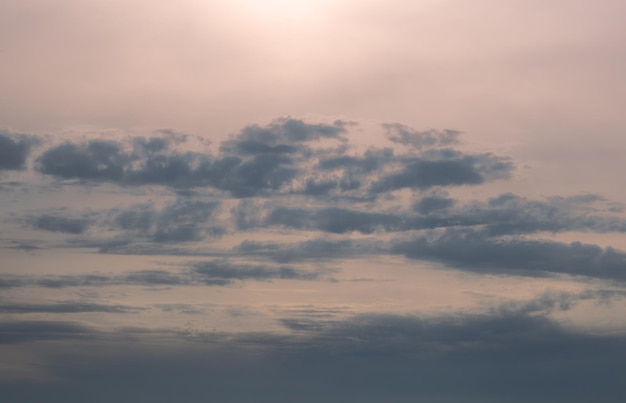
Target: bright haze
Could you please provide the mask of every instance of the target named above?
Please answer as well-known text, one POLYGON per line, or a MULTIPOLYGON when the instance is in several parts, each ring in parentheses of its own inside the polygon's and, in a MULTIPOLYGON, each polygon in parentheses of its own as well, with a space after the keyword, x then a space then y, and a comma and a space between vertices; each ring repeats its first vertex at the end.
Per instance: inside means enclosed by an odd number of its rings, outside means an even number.
POLYGON ((9 402, 396 402, 622 402, 626 355, 626 193, 622 174, 626 169, 625 3, 621 1, 537 0, 386 0, 227 0, 90 0, 7 0, 0 2, 0 399, 9 402))

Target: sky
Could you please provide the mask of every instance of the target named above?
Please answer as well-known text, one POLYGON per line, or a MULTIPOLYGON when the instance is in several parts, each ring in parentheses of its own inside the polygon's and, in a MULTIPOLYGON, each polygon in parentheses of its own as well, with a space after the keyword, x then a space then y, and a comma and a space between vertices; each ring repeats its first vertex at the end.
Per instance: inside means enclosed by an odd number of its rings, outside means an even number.
POLYGON ((625 171, 626 33, 622 23, 626 5, 623 1, 535 0, 384 0, 182 0, 175 3, 158 0, 0 0, 0 255, 0 394, 6 402, 366 402, 622 402, 626 354, 626 194, 621 173, 625 171))

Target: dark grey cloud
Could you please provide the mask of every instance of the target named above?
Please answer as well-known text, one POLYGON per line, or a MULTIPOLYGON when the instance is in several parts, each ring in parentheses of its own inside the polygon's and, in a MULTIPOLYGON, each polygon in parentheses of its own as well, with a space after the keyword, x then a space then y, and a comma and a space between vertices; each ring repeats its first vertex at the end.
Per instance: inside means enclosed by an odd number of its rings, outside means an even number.
POLYGON ((498 179, 507 179, 513 169, 513 163, 508 159, 491 154, 465 155, 450 149, 443 149, 420 157, 408 158, 399 171, 384 176, 372 185, 371 190, 376 193, 385 192, 406 188, 419 189, 423 190, 437 186, 479 185, 487 181, 498 179))
POLYGON ((59 321, 0 321, 0 344, 10 344, 37 341, 54 340, 83 339, 93 337, 95 332, 91 329, 78 323, 59 321))
POLYGON ((60 179, 94 183, 109 182, 124 186, 161 185, 183 192, 198 188, 208 188, 225 192, 236 198, 244 198, 282 194, 298 194, 320 198, 338 197, 364 201, 371 200, 381 193, 404 188, 425 189, 437 186, 477 185, 490 180, 507 178, 513 166, 509 159, 489 154, 467 155, 453 149, 442 149, 438 147, 453 145, 458 133, 453 131, 410 132, 408 128, 397 125, 385 125, 391 141, 413 146, 396 155, 391 148, 370 149, 361 154, 351 154, 353 148, 345 136, 347 123, 313 124, 288 118, 277 120, 266 126, 253 125, 245 128, 221 144, 217 156, 207 150, 183 151, 187 137, 170 133, 160 133, 150 138, 138 137, 128 141, 93 140, 84 142, 67 142, 48 149, 37 158, 37 171, 60 179), (321 143, 320 140, 332 140, 332 145, 321 143))
POLYGON ((0 313, 22 314, 35 313, 80 313, 89 312, 120 313, 135 313, 143 309, 142 308, 120 305, 107 305, 79 302, 64 302, 62 303, 40 304, 24 304, 6 303, 0 304, 0 313))
POLYGON ((0 131, 0 172, 4 170, 17 170, 24 169, 26 164, 27 159, 34 146, 40 142, 36 137, 20 134, 16 134, 1 130, 0 131))
POLYGON ((510 193, 506 193, 483 202, 476 201, 467 203, 445 197, 427 196, 418 200, 412 207, 422 215, 407 217, 408 227, 414 229, 428 229, 450 227, 464 227, 484 229, 491 236, 522 234, 530 234, 540 232, 591 231, 603 233, 610 232, 626 232, 626 220, 608 211, 598 211, 594 208, 589 208, 589 204, 599 200, 595 195, 576 196, 568 198, 561 197, 544 200, 533 200, 510 193))
POLYGON ((225 230, 214 222, 214 215, 221 203, 213 201, 197 201, 180 198, 158 210, 151 204, 138 205, 124 210, 117 209, 109 213, 110 220, 109 225, 113 228, 125 231, 131 235, 137 235, 158 243, 199 241, 209 236, 220 236, 225 230))
POLYGON ((78 235, 84 233, 92 223, 92 219, 86 218, 66 217, 58 215, 52 215, 44 214, 32 218, 28 220, 33 227, 40 230, 65 233, 78 235))
POLYGON ((298 171, 290 154, 310 152, 304 143, 324 138, 339 138, 344 131, 342 123, 331 125, 309 124, 293 119, 281 119, 265 127, 251 126, 244 129, 234 138, 222 144, 219 156, 214 157, 208 152, 180 152, 171 147, 186 140, 184 136, 174 137, 168 134, 151 138, 134 138, 131 149, 113 141, 93 140, 82 143, 67 142, 48 149, 38 158, 37 168, 39 172, 62 179, 74 179, 93 182, 110 182, 122 185, 162 185, 179 189, 199 187, 210 187, 229 192, 235 197, 252 197, 264 191, 276 191, 297 175, 298 171))
POLYGON ((90 274, 76 275, 62 275, 30 276, 6 275, 0 278, 0 288, 10 288, 32 286, 50 288, 83 287, 101 287, 117 285, 130 285, 149 286, 166 285, 170 286, 175 285, 185 285, 192 284, 191 279, 184 274, 162 270, 139 270, 116 276, 108 275, 94 275, 90 274))
POLYGON ((271 191, 280 189, 284 185, 293 179, 298 174, 298 170, 292 167, 292 161, 288 156, 261 154, 247 160, 236 160, 237 163, 225 170, 223 175, 217 176, 214 182, 214 186, 220 189, 229 191, 234 197, 249 197, 254 196, 265 190, 271 191))
MULTIPOLYGON (((8 275, 0 276, 0 288, 35 287, 55 288, 78 287, 101 287, 123 285, 152 287, 153 286, 223 286, 232 284, 236 280, 243 281, 247 280, 262 281, 277 279, 308 280, 318 280, 331 271, 321 269, 307 270, 285 265, 276 266, 267 264, 263 265, 248 263, 233 263, 226 259, 198 261, 182 264, 177 270, 162 270, 156 269, 138 270, 116 275, 93 275, 89 274, 32 276, 18 275, 8 275)), ((0 305, 0 312, 59 312, 119 312, 133 311, 131 307, 68 302, 56 304, 38 305, 0 305)), ((287 258, 280 254, 281 258, 275 260, 294 260, 295 256, 291 255, 287 258)))
POLYGON ((181 285, 188 285, 192 284, 191 280, 183 273, 176 273, 164 270, 138 270, 119 277, 112 279, 115 283, 126 285, 143 285, 147 286, 164 285, 170 286, 181 285))
POLYGON ((383 125, 387 132, 387 138, 393 142, 414 147, 419 149, 424 148, 429 148, 447 146, 454 144, 458 142, 458 136, 462 133, 455 130, 445 130, 439 131, 435 130, 421 131, 417 131, 407 126, 397 123, 388 123, 383 125))
POLYGON ((341 136, 346 130, 344 122, 338 121, 331 125, 323 124, 308 124, 300 120, 288 118, 281 118, 266 126, 252 125, 245 128, 234 138, 223 143, 221 147, 223 152, 235 154, 239 153, 248 154, 274 154, 293 153, 305 143, 326 138, 339 139, 344 140, 341 136))
POLYGON ((43 338, 64 338, 73 345, 56 342, 46 368, 65 382, 41 382, 3 383, 1 389, 21 402, 49 401, 80 402, 88 392, 96 401, 135 402, 137 397, 154 402, 169 402, 183 390, 187 401, 204 401, 208 395, 221 402, 255 401, 260 402, 378 402, 383 401, 412 402, 416 400, 450 402, 587 402, 599 399, 605 402, 621 402, 623 398, 623 372, 626 368, 626 337, 617 334, 601 335, 587 334, 568 329, 546 316, 525 310, 495 310, 489 313, 446 316, 427 319, 413 316, 366 314, 322 325, 324 319, 307 323, 285 320, 281 323, 297 332, 290 336, 260 333, 214 333, 186 335, 203 344, 196 346, 171 343, 151 349, 150 343, 83 342, 84 348, 76 348, 75 339, 94 332, 66 322, 55 327, 45 322, 0 324, 0 335, 6 327, 11 330, 8 342, 26 341, 43 329, 43 338), (155 378, 168 380, 155 383, 155 378))
POLYGON ((510 193, 489 199, 486 203, 473 203, 457 213, 457 220, 464 221, 471 218, 486 225, 489 232, 493 235, 524 233, 530 233, 544 231, 556 232, 569 231, 620 232, 626 231, 626 222, 622 217, 595 211, 587 207, 589 203, 599 200, 598 195, 584 195, 565 198, 561 197, 556 197, 546 200, 532 200, 510 193))
POLYGON ((462 203, 461 201, 441 195, 425 195, 414 202, 411 210, 400 208, 390 209, 390 212, 372 210, 365 211, 348 208, 329 207, 325 208, 297 208, 255 203, 241 204, 231 212, 239 229, 270 226, 281 226, 294 229, 315 230, 340 234, 356 231, 365 234, 381 231, 385 232, 419 230, 454 227, 484 230, 492 236, 571 231, 626 232, 626 221, 621 217, 607 210, 603 212, 588 206, 599 199, 592 195, 568 198, 553 198, 545 200, 532 200, 508 193, 487 200, 462 203))
POLYGON ((367 234, 379 230, 390 231, 406 229, 406 218, 395 214, 376 213, 364 212, 340 208, 328 208, 317 210, 286 208, 281 207, 271 210, 263 224, 271 226, 278 225, 298 229, 314 229, 338 234, 355 231, 367 234))
POLYGON ((322 272, 318 271, 306 271, 287 266, 283 266, 275 267, 244 264, 234 264, 225 260, 214 260, 212 261, 198 262, 193 264, 193 273, 199 277, 200 281, 212 284, 216 281, 220 281, 245 280, 249 279, 258 280, 286 279, 307 280, 313 280, 319 278, 322 272))
POLYGON ((417 202, 413 206, 416 211, 422 214, 426 215, 433 212, 438 211, 446 210, 450 208, 456 204, 456 200, 446 197, 431 196, 427 196, 422 198, 417 202))
POLYGON ((461 229, 449 229, 424 236, 418 236, 410 240, 396 240, 391 247, 392 253, 399 253, 413 259, 437 261, 453 267, 478 273, 492 273, 535 276, 544 276, 548 274, 560 274, 579 275, 621 281, 626 280, 626 254, 611 248, 603 248, 595 245, 576 242, 567 244, 550 241, 515 238, 510 239, 489 237, 484 231, 476 231, 461 229))
POLYGON ((361 156, 342 155, 326 156, 322 156, 319 160, 317 168, 324 171, 340 169, 345 169, 351 172, 356 172, 369 173, 380 169, 387 164, 394 162, 396 157, 393 150, 389 148, 383 149, 369 149, 361 156))
POLYGON ((285 263, 297 261, 328 261, 333 259, 348 258, 352 258, 369 254, 381 253, 382 251, 376 244, 364 241, 362 242, 345 239, 338 240, 318 239, 314 239, 298 243, 288 244, 281 244, 273 242, 266 242, 244 241, 234 249, 234 253, 245 256, 261 256, 266 257, 278 263, 285 263))
POLYGON ((93 140, 83 144, 78 144, 67 142, 46 150, 37 160, 37 169, 42 173, 65 179, 74 179, 118 182, 123 179, 125 167, 131 160, 131 156, 124 152, 118 144, 112 141, 93 140))
POLYGON ((44 248, 35 241, 21 240, 10 239, 6 242, 6 246, 3 246, 4 248, 23 251, 26 252, 31 252, 38 251, 44 248))

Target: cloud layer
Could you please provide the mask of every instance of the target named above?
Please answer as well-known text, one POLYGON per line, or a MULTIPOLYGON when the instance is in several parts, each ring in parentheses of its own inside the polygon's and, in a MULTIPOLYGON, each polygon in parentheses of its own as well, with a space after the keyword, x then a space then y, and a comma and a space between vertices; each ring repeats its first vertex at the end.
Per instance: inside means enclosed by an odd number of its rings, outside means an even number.
POLYGON ((34 401, 46 394, 71 403, 81 394, 59 384, 39 382, 54 376, 86 388, 90 384, 105 401, 113 389, 122 391, 118 401, 172 401, 171 390, 185 388, 188 401, 204 401, 208 392, 202 385, 222 385, 210 395, 220 401, 244 401, 252 390, 259 401, 395 401, 422 399, 445 401, 521 401, 586 400, 591 394, 575 386, 564 392, 561 385, 574 379, 603 386, 603 401, 619 401, 619 381, 613 374, 622 371, 624 339, 619 333, 604 336, 564 325, 560 318, 570 315, 584 322, 586 308, 614 313, 623 299, 626 276, 626 252, 592 241, 593 236, 624 236, 626 221, 620 205, 593 193, 536 198, 497 189, 515 180, 517 161, 489 150, 475 150, 463 143, 461 133, 454 130, 416 130, 398 123, 379 125, 376 146, 367 144, 358 122, 313 123, 285 117, 264 125, 249 125, 216 146, 191 135, 165 130, 142 136, 94 136, 68 139, 1 133, 0 141, 8 152, 1 164, 6 194, 18 200, 26 190, 56 197, 56 206, 42 198, 7 206, 3 222, 15 232, 1 239, 3 249, 37 265, 22 264, 0 273, 0 288, 6 296, 0 302, 0 348, 22 351, 38 345, 36 360, 47 370, 25 367, 18 383, 0 374, 0 388, 21 401, 34 401), (171 387, 146 385, 154 378, 171 380, 171 387), (461 282, 471 279, 459 292, 445 282, 461 282), (511 296, 497 282, 513 283, 511 296), (590 369, 601 362, 606 371, 600 374, 590 369), (463 309, 455 299, 473 301, 463 309), (90 353, 103 350, 109 358, 90 353))

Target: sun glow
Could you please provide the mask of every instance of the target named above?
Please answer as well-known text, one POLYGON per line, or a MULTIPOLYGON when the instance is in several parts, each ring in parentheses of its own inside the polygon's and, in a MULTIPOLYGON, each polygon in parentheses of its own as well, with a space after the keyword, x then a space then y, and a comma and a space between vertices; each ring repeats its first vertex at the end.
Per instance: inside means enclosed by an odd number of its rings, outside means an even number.
POLYGON ((331 2, 328 0, 234 0, 233 3, 242 11, 260 18, 298 19, 299 20, 308 19, 318 14, 323 7, 331 2))

